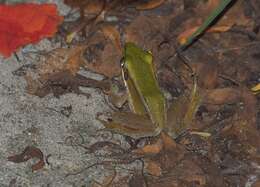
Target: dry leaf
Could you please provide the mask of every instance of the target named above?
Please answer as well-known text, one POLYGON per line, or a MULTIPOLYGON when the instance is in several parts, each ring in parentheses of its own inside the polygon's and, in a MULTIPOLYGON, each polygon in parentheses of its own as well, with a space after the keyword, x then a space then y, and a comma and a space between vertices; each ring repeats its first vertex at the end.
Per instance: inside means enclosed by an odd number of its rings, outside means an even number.
POLYGON ((102 10, 104 7, 104 0, 92 0, 88 2, 88 3, 84 8, 84 12, 87 14, 99 14, 102 10))
POLYGON ((129 181, 129 187, 145 187, 147 186, 146 183, 144 176, 141 174, 135 173, 131 178, 129 181))
MULTIPOLYGON (((192 35, 200 26, 197 26, 193 27, 189 29, 185 30, 185 31, 178 35, 177 40, 178 40, 180 44, 185 44, 187 41, 188 37, 192 35)), ((207 32, 210 33, 224 32, 228 31, 231 27, 232 26, 215 26, 213 27, 208 29, 207 32)))
POLYGON ((45 164, 44 162, 44 158, 43 154, 41 150, 37 148, 32 146, 27 146, 21 154, 10 156, 8 157, 8 161, 14 162, 15 163, 19 163, 27 161, 30 159, 34 158, 38 158, 40 160, 37 163, 32 166, 32 171, 35 171, 43 168, 45 164))
POLYGON ((66 71, 67 70, 71 72, 71 74, 75 75, 79 70, 82 65, 84 64, 84 60, 81 58, 83 58, 82 56, 83 50, 87 47, 83 46, 77 46, 72 48, 74 49, 72 50, 70 55, 69 56, 64 70, 66 71))
POLYGON ((109 78, 120 75, 121 71, 120 62, 122 55, 112 41, 108 41, 104 35, 100 33, 96 33, 96 35, 92 37, 92 38, 84 52, 85 68, 87 69, 103 75, 109 78))
POLYGON ((176 148, 177 146, 176 142, 168 135, 166 133, 162 132, 161 135, 162 143, 163 141, 163 146, 165 150, 172 150, 176 148))
POLYGON ((137 10, 147 10, 156 8, 162 5, 165 1, 166 0, 149 0, 148 2, 140 4, 139 3, 136 7, 137 10))
POLYGON ((204 100, 207 103, 217 105, 228 103, 232 103, 237 101, 239 98, 239 93, 236 89, 228 87, 229 88, 219 88, 211 90, 208 90, 206 93, 204 100))
POLYGON ((45 57, 47 57, 45 61, 46 62, 41 63, 36 67, 37 71, 37 74, 43 79, 49 75, 50 75, 56 72, 69 71, 73 74, 77 73, 77 72, 84 62, 82 59, 82 54, 86 46, 82 46, 78 45, 80 46, 74 46, 70 48, 59 48, 54 50, 45 57))
POLYGON ((89 98, 89 94, 83 92, 78 88, 81 87, 88 87, 99 88, 104 91, 106 91, 110 89, 110 83, 107 81, 98 81, 93 79, 87 78, 79 74, 72 75, 70 71, 62 71, 60 72, 54 73, 44 77, 44 81, 41 81, 33 80, 28 76, 26 77, 27 83, 28 84, 27 89, 30 94, 36 95, 40 97, 43 97, 51 93, 53 93, 55 97, 59 97, 61 95, 68 93, 73 93, 85 95, 89 98))
POLYGON ((105 36, 107 37, 113 42, 114 46, 116 46, 117 49, 119 53, 122 53, 122 49, 120 39, 120 34, 118 30, 113 26, 109 25, 105 25, 107 26, 102 27, 102 30, 105 36))
POLYGON ((86 46, 75 46, 72 48, 60 48, 53 51, 49 54, 47 56, 46 62, 39 63, 36 68, 35 72, 27 72, 25 78, 27 82, 27 89, 28 93, 42 97, 46 96, 50 93, 54 93, 57 97, 65 93, 71 92, 80 93, 79 87, 81 83, 79 81, 84 79, 78 77, 77 73, 84 62, 82 59, 82 54, 86 46))
POLYGON ((162 62, 167 61, 172 54, 174 50, 175 50, 173 45, 168 45, 167 47, 161 48, 160 49, 159 44, 163 41, 165 41, 165 36, 168 34, 164 32, 168 30, 169 23, 171 19, 171 16, 152 16, 154 15, 148 16, 141 15, 137 17, 126 27, 125 32, 125 41, 128 42, 132 42, 137 44, 144 49, 152 52, 154 61, 156 68, 159 67, 162 62))
POLYGON ((108 176, 106 176, 102 183, 95 181, 92 183, 91 187, 98 187, 102 186, 106 187, 107 185, 107 187, 111 186, 116 176, 116 171, 114 171, 114 173, 108 176))
POLYGON ((170 17, 166 17, 150 16, 149 17, 140 15, 135 19, 134 19, 129 26, 127 26, 125 34, 125 41, 127 42, 131 42, 140 44, 140 46, 149 46, 149 49, 151 49, 151 46, 156 38, 162 34, 161 31, 166 30, 166 28, 170 20, 170 17), (151 45, 146 45, 146 44, 150 44, 151 45))
POLYGON ((207 62, 199 63, 196 69, 196 70, 198 77, 198 85, 203 89, 212 89, 217 87, 218 83, 218 66, 217 62, 213 62, 215 61, 211 62, 207 62))
MULTIPOLYGON (((217 23, 210 28, 207 32, 224 32, 228 30, 234 25, 243 26, 247 26, 251 25, 252 21, 244 15, 243 5, 244 1, 243 0, 239 0, 235 2, 235 3, 218 21, 217 23)), ((199 28, 202 23, 219 4, 221 0, 208 0, 206 4, 204 3, 197 7, 196 8, 195 12, 197 12, 197 16, 193 17, 185 23, 184 24, 185 29, 184 30, 180 35, 179 33, 178 39, 179 43, 183 44, 191 34, 199 28)))
POLYGON ((156 142, 156 143, 144 146, 145 147, 139 148, 133 151, 133 153, 140 154, 157 154, 162 150, 163 144, 161 139, 159 138, 156 142))
POLYGON ((158 162, 151 161, 147 161, 149 162, 146 162, 146 164, 145 168, 146 172, 150 174, 151 175, 158 177, 162 175, 162 170, 158 162))
POLYGON ((83 10, 84 10, 85 13, 90 14, 96 14, 100 12, 102 10, 103 6, 104 0, 89 0, 91 1, 85 0, 64 0, 64 3, 74 8, 79 8, 83 10))

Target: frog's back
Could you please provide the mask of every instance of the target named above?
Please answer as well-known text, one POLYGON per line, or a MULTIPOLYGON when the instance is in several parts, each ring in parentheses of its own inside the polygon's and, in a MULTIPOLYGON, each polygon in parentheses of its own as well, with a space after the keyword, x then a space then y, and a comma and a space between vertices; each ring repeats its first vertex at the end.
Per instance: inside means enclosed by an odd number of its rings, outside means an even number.
POLYGON ((129 75, 135 84, 139 93, 145 101, 146 107, 150 114, 152 121, 156 123, 161 127, 163 127, 165 123, 166 119, 166 108, 165 99, 161 91, 155 75, 152 54, 149 52, 145 51, 137 46, 133 43, 126 43, 125 50, 125 61, 128 71, 130 68, 131 72, 129 75))

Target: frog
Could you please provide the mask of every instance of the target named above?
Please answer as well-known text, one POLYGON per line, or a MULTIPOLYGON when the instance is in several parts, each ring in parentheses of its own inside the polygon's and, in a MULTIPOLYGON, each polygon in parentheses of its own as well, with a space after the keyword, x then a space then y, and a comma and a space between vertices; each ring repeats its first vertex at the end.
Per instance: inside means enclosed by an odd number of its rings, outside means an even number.
POLYGON ((107 129, 116 133, 131 137, 135 139, 158 136, 163 131, 176 138, 180 133, 191 121, 200 103, 200 96, 198 93, 198 88, 196 82, 193 86, 190 97, 182 96, 168 108, 167 107, 166 99, 158 83, 156 73, 156 69, 153 60, 152 52, 144 50, 133 43, 129 42, 125 44, 122 64, 121 62, 122 75, 127 92, 127 98, 129 107, 131 111, 129 112, 125 112, 117 111, 111 114, 110 120, 107 121, 97 118, 105 127, 107 129), (184 102, 186 107, 181 107, 184 102))

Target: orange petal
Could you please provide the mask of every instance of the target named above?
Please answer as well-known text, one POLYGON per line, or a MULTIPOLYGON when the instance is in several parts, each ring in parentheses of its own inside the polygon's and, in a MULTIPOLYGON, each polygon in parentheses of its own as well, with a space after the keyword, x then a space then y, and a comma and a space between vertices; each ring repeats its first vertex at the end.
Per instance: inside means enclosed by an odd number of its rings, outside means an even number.
POLYGON ((7 57, 18 48, 24 45, 37 42, 41 39, 45 37, 49 37, 56 33, 57 29, 57 25, 63 21, 63 17, 58 15, 57 9, 56 5, 52 4, 40 4, 27 3, 29 4, 5 5, 0 5, 0 53, 7 57))

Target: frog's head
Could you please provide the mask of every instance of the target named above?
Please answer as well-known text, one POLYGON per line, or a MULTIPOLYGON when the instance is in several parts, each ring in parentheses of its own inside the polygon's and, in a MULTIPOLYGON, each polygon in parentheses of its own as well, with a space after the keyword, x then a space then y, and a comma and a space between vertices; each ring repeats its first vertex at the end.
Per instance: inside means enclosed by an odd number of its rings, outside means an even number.
POLYGON ((150 63, 152 62, 152 56, 151 52, 143 50, 144 49, 140 48, 135 44, 131 42, 127 42, 125 45, 124 54, 124 64, 125 66, 129 66, 129 64, 141 62, 145 62, 150 63))

